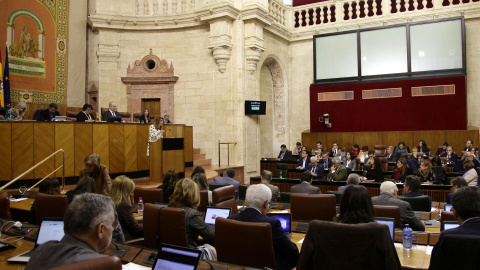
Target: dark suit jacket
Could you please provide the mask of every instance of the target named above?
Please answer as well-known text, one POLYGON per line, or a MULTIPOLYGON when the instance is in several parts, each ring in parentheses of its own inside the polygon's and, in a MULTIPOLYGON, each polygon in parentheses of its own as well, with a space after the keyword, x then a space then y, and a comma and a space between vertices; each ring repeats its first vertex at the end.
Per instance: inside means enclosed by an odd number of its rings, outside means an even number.
MULTIPOLYGON (((286 150, 284 156, 280 161, 290 161, 292 154, 292 152, 288 150, 286 150)), ((282 154, 282 152, 281 150, 277 158, 280 158, 282 154)))
MULTIPOLYGON (((443 147, 440 147, 437 149, 436 156, 440 156, 444 153, 442 153, 443 151, 443 147)), ((446 149, 444 154, 446 155, 446 149)))
POLYGON ((327 160, 327 166, 325 166, 325 161, 323 159, 317 162, 320 164, 324 166, 324 170, 327 169, 325 170, 329 170, 329 169, 332 165, 332 161, 329 157, 327 160))
POLYGON ((423 222, 416 217, 409 203, 396 198, 392 194, 384 192, 377 196, 372 198, 373 205, 399 206, 402 226, 403 227, 407 224, 409 224, 413 231, 425 231, 425 226, 423 222))
POLYGON ((106 110, 102 116, 102 120, 105 121, 109 122, 109 119, 114 116, 120 117, 120 114, 118 112, 114 112, 115 114, 116 115, 111 115, 113 114, 109 111, 111 110, 107 110, 107 112, 106 110))
POLYGON ((146 118, 145 120, 145 116, 143 113, 139 119, 139 122, 142 123, 149 123, 150 121, 150 115, 147 120, 146 118))
POLYGON ((387 154, 384 156, 388 158, 388 163, 393 163, 397 161, 398 159, 398 154, 400 153, 396 152, 398 153, 394 153, 390 154, 390 156, 387 154))
MULTIPOLYGON (((449 158, 447 158, 447 160, 452 162, 455 163, 456 163, 458 159, 458 155, 456 153, 452 153, 451 157, 449 158)), ((447 153, 444 153, 439 156, 441 157, 447 157, 447 153)))
MULTIPOLYGON (((462 160, 457 160, 459 161, 455 163, 454 172, 463 172, 465 171, 463 167, 463 165, 464 159, 460 159, 462 160)), ((480 162, 475 159, 473 159, 473 161, 475 165, 475 167, 480 167, 480 162)))
POLYGON ((439 238, 439 242, 444 236, 453 234, 466 235, 479 235, 480 237, 480 217, 473 217, 475 218, 468 219, 460 226, 456 228, 446 230, 442 231, 442 232, 439 238))
POLYGON ((272 227, 272 235, 273 245, 276 261, 276 265, 278 270, 286 269, 290 269, 296 266, 299 254, 296 244, 292 243, 285 233, 284 233, 280 223, 277 219, 271 218, 266 216, 262 214, 256 209, 247 207, 246 209, 238 214, 232 215, 227 218, 229 219, 246 222, 263 222, 270 223, 272 227))
MULTIPOLYGON (((85 122, 87 119, 88 121, 88 119, 87 115, 83 112, 79 112, 77 116, 77 122, 85 122)), ((95 118, 91 113, 90 115, 91 119, 95 120, 95 118)))
MULTIPOLYGON (((39 114, 37 122, 38 121, 51 121, 50 118, 50 113, 48 108, 44 110, 41 110, 39 114)), ((56 110, 54 116, 60 116, 60 113, 57 111, 56 110)))
POLYGON ((305 168, 310 165, 310 158, 311 157, 307 156, 305 164, 305 166, 303 166, 303 158, 300 158, 297 163, 296 167, 297 167, 301 166, 305 168))
MULTIPOLYGON (((324 166, 319 163, 318 162, 315 168, 315 172, 313 172, 317 174, 317 176, 312 176, 312 179, 316 180, 322 178, 324 175, 324 166)), ((305 169, 305 170, 310 171, 312 171, 312 166, 310 163, 305 169)))
POLYGON ((295 185, 291 187, 290 192, 293 193, 316 194, 321 194, 320 188, 318 187, 313 186, 309 183, 305 181, 303 181, 299 184, 295 185))
MULTIPOLYGON (((404 194, 400 196, 399 197, 399 198, 406 197, 416 197, 423 196, 425 195, 418 192, 410 192, 405 194, 404 194)), ((430 202, 430 206, 432 203, 431 199, 429 196, 430 200, 429 200, 430 202)))
POLYGON ((330 168, 328 178, 333 180, 334 181, 346 181, 347 179, 347 170, 345 166, 344 165, 340 165, 333 174, 330 168))

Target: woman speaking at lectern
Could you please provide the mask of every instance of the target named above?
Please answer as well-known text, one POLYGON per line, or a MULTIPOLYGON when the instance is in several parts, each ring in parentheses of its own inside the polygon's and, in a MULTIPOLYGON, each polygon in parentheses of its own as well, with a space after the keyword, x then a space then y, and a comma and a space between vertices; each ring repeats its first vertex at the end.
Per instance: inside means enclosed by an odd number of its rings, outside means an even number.
POLYGON ((147 156, 149 156, 149 144, 150 142, 154 142, 158 140, 163 137, 164 130, 162 130, 162 123, 163 119, 162 117, 158 117, 155 119, 155 123, 150 126, 149 131, 149 137, 147 151, 147 156))

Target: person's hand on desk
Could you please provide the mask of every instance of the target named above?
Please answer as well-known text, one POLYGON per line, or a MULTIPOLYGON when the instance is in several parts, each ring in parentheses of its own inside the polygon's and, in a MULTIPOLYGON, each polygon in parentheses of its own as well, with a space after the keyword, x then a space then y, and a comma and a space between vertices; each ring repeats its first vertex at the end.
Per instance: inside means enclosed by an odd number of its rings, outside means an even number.
POLYGON ((305 169, 301 166, 299 166, 295 169, 305 169))

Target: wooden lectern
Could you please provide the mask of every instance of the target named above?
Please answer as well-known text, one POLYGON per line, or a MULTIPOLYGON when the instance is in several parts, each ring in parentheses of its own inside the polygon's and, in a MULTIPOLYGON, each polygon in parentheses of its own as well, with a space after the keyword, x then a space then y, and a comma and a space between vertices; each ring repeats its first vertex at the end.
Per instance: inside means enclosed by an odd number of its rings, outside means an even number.
POLYGON ((150 182, 162 182, 163 176, 166 171, 171 170, 176 170, 179 174, 180 178, 184 178, 185 173, 184 150, 184 138, 164 138, 154 142, 150 142, 150 182))

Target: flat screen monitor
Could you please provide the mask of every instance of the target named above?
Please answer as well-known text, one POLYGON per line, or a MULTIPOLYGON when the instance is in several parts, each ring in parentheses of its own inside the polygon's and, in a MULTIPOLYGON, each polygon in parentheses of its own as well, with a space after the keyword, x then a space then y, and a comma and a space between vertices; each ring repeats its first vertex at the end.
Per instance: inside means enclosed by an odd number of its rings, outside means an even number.
POLYGON ((266 113, 266 101, 252 101, 246 100, 245 103, 245 115, 265 115, 266 113))
POLYGON ((390 218, 382 217, 380 218, 375 218, 375 221, 378 223, 387 225, 389 229, 391 235, 392 241, 394 238, 394 230, 395 220, 394 218, 390 218))
POLYGON ((196 270, 201 257, 202 251, 195 249, 175 246, 171 245, 163 244, 162 245, 157 255, 155 263, 152 269, 157 270, 171 269, 184 270, 196 270))
POLYGON ((444 221, 443 224, 444 228, 443 228, 444 230, 451 229, 458 227, 459 227, 459 223, 456 221, 444 221))
POLYGON ((450 204, 445 204, 444 207, 444 211, 451 211, 452 205, 450 204))
POLYGON ((109 118, 109 122, 113 123, 114 122, 122 122, 122 118, 118 116, 113 116, 109 118))

